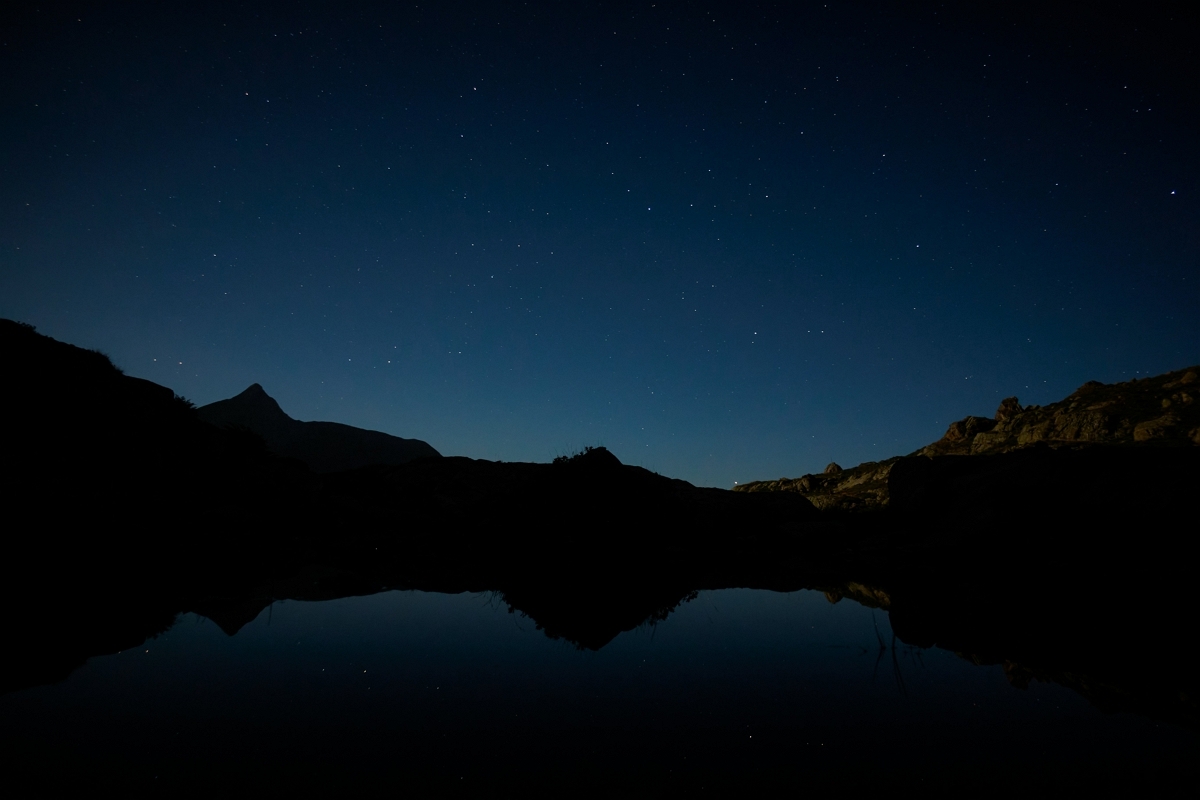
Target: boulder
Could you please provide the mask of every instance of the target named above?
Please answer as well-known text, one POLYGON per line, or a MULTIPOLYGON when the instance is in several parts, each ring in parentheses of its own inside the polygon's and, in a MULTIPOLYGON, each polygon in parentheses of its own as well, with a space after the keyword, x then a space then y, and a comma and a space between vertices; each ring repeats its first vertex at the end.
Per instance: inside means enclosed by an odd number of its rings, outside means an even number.
POLYGON ((1133 431, 1133 437, 1136 442, 1140 442, 1163 438, 1180 420, 1176 415, 1169 413, 1160 417, 1137 424, 1133 431))
POLYGON ((969 441, 979 433, 989 431, 995 427, 996 421, 982 417, 969 416, 951 424, 943 438, 946 442, 962 442, 969 441))

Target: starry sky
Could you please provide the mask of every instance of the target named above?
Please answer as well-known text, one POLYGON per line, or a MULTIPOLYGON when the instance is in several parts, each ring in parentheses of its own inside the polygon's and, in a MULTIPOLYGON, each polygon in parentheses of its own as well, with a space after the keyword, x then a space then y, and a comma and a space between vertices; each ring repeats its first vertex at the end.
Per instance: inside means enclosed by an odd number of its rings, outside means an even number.
POLYGON ((0 313, 62 340, 104 351, 128 373, 167 385, 200 405, 233 395, 257 381, 295 418, 333 420, 426 440, 445 454, 541 462, 588 445, 605 445, 622 460, 706 486, 794 475, 913 451, 966 414, 990 415, 1004 396, 1051 403, 1087 380, 1117 381, 1200 363, 1200 177, 1196 14, 1183 3, 1095 4, 1078 17, 1073 4, 807 3, 573 3, 257 4, 134 3, 14 4, 0 24, 0 313))

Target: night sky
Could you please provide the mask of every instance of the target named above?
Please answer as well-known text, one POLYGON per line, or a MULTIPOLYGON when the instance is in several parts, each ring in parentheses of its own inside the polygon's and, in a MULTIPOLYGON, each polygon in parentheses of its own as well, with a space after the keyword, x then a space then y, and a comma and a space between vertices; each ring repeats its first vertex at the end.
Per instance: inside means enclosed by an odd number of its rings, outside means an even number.
POLYGON ((991 414, 1005 395, 1046 404, 1088 380, 1117 381, 1200 363, 1200 158, 1198 28, 1186 4, 1096 4, 1080 19, 1052 4, 824 3, 434 3, 364 10, 365 4, 228 5, 205 3, 20 4, 0 25, 0 315, 32 323, 44 334, 106 352, 125 372, 164 384, 200 405, 235 394, 257 381, 295 418, 333 420, 426 440, 446 455, 541 462, 588 445, 605 445, 624 461, 707 486, 792 475, 905 453, 939 437, 954 418, 991 414))

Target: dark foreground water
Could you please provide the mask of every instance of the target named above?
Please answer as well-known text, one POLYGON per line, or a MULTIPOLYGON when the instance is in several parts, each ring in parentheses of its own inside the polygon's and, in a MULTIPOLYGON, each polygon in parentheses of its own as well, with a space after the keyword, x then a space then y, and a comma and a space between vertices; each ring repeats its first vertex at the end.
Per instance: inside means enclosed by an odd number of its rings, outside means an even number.
POLYGON ((0 724, 9 781, 116 783, 123 789, 366 789, 396 792, 473 794, 501 785, 548 791, 651 795, 874 784, 895 789, 960 787, 989 792, 1005 786, 1195 786, 1197 736, 1175 725, 1129 714, 1103 714, 1074 691, 1046 682, 1014 689, 999 666, 980 666, 940 649, 915 649, 893 641, 886 614, 846 600, 831 605, 820 592, 704 591, 659 623, 624 633, 596 652, 551 639, 492 595, 397 592, 322 602, 278 602, 231 638, 203 616, 185 615, 165 635, 117 655, 93 658, 64 682, 0 696, 0 724))

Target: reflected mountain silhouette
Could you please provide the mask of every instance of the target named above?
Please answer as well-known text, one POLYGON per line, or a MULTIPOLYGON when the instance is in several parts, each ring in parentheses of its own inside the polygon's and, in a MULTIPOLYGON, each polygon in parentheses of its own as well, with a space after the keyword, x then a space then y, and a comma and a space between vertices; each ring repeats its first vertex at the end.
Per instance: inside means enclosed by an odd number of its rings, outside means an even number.
POLYGON ((253 431, 210 425, 170 389, 121 374, 103 355, 55 341, 17 323, 0 320, 0 359, 11 390, 0 395, 6 442, 2 485, 6 518, 0 620, 12 655, 0 665, 0 692, 61 680, 91 657, 131 647, 166 630, 181 612, 201 613, 232 635, 276 601, 333 599, 396 589, 493 592, 514 612, 528 616, 546 635, 596 650, 634 627, 662 620, 699 591, 725 588, 814 589, 883 609, 902 643, 951 650, 979 664, 1001 664, 1015 687, 1050 679, 1079 692, 1102 708, 1129 710, 1196 728, 1196 683, 1188 645, 1193 579, 1190 564, 1194 487, 1200 484, 1200 448, 1108 447, 1027 450, 986 456, 901 459, 888 475, 891 507, 867 514, 823 513, 797 493, 740 493, 701 488, 623 463, 601 447, 549 464, 503 463, 444 456, 318 475, 299 460, 276 455, 253 431))
POLYGON ((1103 710, 1139 713, 1197 729, 1196 682, 1190 654, 1180 642, 1187 630, 1187 607, 1154 608, 1155 603, 1123 603, 1133 592, 1119 584, 1104 595, 1088 594, 1091 587, 1069 582, 1056 587, 1026 585, 1030 595, 1012 597, 993 585, 969 584, 952 577, 935 587, 901 573, 882 585, 812 574, 804 580, 752 580, 739 568, 729 581, 711 580, 673 589, 657 585, 572 583, 553 573, 536 583, 524 575, 521 583, 499 573, 490 581, 459 583, 433 573, 427 579, 414 575, 410 563, 388 574, 378 562, 361 572, 308 569, 235 591, 230 586, 192 598, 115 597, 97 604, 94 589, 85 595, 60 586, 52 602, 10 597, 3 616, 14 654, 0 669, 0 692, 62 680, 91 657, 134 647, 168 629, 181 613, 193 612, 209 618, 231 637, 277 602, 328 600, 394 590, 417 590, 449 593, 490 592, 512 612, 529 618, 546 636, 567 641, 581 649, 600 650, 623 632, 662 621, 700 591, 735 588, 793 591, 804 589, 822 590, 832 602, 855 601, 884 610, 899 642, 921 648, 940 647, 979 665, 1001 665, 1008 680, 1019 690, 1035 680, 1055 682, 1079 693, 1103 710))

